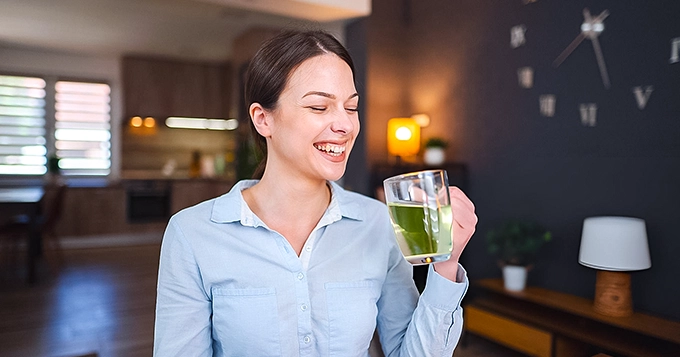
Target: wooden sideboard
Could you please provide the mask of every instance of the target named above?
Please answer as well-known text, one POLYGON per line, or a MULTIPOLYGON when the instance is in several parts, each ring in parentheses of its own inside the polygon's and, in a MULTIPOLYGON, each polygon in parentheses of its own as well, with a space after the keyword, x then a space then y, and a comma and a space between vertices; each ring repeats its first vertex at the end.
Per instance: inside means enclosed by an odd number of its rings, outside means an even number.
POLYGON ((648 357, 661 357, 680 356, 680 323, 637 312, 628 317, 609 317, 596 313, 592 308, 592 300, 537 287, 528 287, 522 292, 510 292, 504 289, 502 279, 483 279, 472 283, 470 301, 465 304, 465 331, 481 336, 531 356, 562 357, 592 356, 602 352, 612 356, 648 357))

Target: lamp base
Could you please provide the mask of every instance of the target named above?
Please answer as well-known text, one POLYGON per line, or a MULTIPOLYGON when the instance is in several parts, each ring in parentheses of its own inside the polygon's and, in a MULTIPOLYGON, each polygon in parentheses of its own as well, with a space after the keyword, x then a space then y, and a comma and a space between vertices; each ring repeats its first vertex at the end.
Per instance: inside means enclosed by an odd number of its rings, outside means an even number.
POLYGON ((623 317, 633 315, 631 287, 631 278, 630 273, 625 272, 597 271, 594 305, 594 310, 601 314, 614 317, 623 317))

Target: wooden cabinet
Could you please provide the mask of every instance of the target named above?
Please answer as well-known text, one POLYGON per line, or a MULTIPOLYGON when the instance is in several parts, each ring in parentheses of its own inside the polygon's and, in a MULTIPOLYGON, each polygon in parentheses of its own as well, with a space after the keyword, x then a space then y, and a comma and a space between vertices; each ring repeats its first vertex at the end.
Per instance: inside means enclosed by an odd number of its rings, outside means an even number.
POLYGON ((120 185, 114 185, 106 187, 71 187, 67 188, 64 199, 64 209, 61 217, 57 225, 57 236, 64 237, 106 235, 163 231, 166 222, 152 222, 141 224, 135 224, 128 222, 126 211, 126 188, 120 185))
POLYGON ((550 357, 553 335, 549 332, 517 321, 485 310, 474 306, 468 306, 464 309, 466 329, 471 332, 475 332, 492 339, 515 350, 525 353, 531 356, 544 357, 550 357))
POLYGON ((152 116, 162 120, 169 116, 183 116, 217 118, 224 118, 228 117, 231 89, 231 71, 228 63, 214 63, 186 62, 163 59, 132 57, 124 57, 122 62, 123 86, 125 105, 125 119, 134 116, 152 116))
POLYGON ((175 213, 182 209, 212 198, 217 197, 228 192, 232 186, 231 182, 216 180, 178 180, 173 183, 172 190, 171 211, 175 213))
POLYGON ((592 308, 592 300, 535 287, 528 287, 522 292, 509 292, 505 290, 501 279, 485 279, 473 283, 470 292, 471 301, 465 304, 465 331, 482 336, 531 356, 550 357, 590 357, 602 352, 612 356, 648 357, 660 356, 680 356, 680 323, 636 312, 630 317, 610 317, 598 314, 592 308))
POLYGON ((133 180, 125 181, 121 184, 104 187, 69 187, 66 192, 63 213, 57 225, 57 234, 61 237, 68 237, 127 234, 136 233, 162 232, 165 228, 169 216, 182 209, 208 199, 216 197, 227 192, 234 183, 230 181, 211 179, 198 179, 194 180, 133 180), (166 195, 168 208, 163 214, 143 215, 139 217, 131 217, 131 209, 138 211, 146 209, 158 214, 158 203, 161 195, 166 195), (147 206, 141 207, 130 207, 131 199, 135 197, 142 200, 137 203, 147 206))

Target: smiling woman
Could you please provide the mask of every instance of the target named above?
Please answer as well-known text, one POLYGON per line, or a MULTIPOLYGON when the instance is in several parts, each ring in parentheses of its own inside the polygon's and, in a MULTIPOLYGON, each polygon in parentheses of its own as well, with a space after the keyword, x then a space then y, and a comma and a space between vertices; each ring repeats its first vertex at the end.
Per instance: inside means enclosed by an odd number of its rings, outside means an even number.
MULTIPOLYGON (((155 350, 156 356, 259 356, 320 355, 367 356, 376 328, 384 352, 389 355, 452 355, 462 329, 462 310, 459 304, 468 285, 465 273, 458 263, 459 254, 474 230, 474 224, 460 225, 458 254, 430 269, 427 288, 420 299, 412 277, 412 267, 402 256, 396 242, 387 210, 383 203, 345 190, 334 182, 343 176, 349 155, 359 132, 358 95, 354 84, 353 63, 346 49, 331 35, 318 31, 287 31, 266 42, 252 59, 246 76, 245 97, 253 131, 265 153, 260 180, 241 180, 226 194, 181 211, 170 219, 162 244, 157 295, 155 350)), ((474 217, 469 200, 461 193, 454 217, 474 217)))

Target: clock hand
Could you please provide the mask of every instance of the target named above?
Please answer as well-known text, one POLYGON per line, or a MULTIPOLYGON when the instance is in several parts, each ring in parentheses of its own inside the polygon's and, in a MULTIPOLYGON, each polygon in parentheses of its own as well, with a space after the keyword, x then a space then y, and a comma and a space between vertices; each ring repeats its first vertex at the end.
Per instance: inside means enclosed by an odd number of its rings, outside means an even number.
POLYGON ((591 14, 588 8, 584 8, 583 13, 584 19, 584 23, 592 23, 593 21, 591 14))
POLYGON ((585 32, 581 32, 570 44, 557 58, 553 63, 553 67, 558 67, 568 56, 572 51, 576 49, 581 42, 586 38, 585 32))
POLYGON ((610 83, 608 74, 601 49, 599 43, 599 41, 595 35, 591 40, 595 53, 600 71, 603 83, 606 89, 610 89, 610 83))
POLYGON ((558 67, 579 44, 586 38, 592 39, 598 36, 600 32, 602 32, 604 28, 602 22, 610 13, 606 10, 605 10, 593 19, 588 8, 583 9, 584 22, 581 26, 581 32, 572 42, 557 58, 553 63, 553 67, 558 67))

